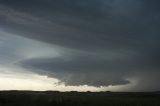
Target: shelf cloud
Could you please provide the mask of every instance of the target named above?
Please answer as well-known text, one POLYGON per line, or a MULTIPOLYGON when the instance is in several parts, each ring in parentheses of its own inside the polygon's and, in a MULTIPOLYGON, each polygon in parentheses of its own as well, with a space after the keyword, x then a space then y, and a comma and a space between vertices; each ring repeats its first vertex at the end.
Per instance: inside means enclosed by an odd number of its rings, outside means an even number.
POLYGON ((0 0, 0 57, 1 59, 0 64, 3 66, 9 66, 9 63, 13 65, 38 74, 47 76, 51 78, 55 78, 67 86, 82 86, 84 85, 97 87, 118 86, 125 86, 134 82, 137 83, 128 89, 131 91, 146 91, 159 90, 158 78, 160 77, 160 66, 159 68, 160 60, 160 30, 159 32, 160 24, 160 9, 159 5, 160 1, 156 0, 101 0, 29 0, 25 1, 19 0, 0 0))

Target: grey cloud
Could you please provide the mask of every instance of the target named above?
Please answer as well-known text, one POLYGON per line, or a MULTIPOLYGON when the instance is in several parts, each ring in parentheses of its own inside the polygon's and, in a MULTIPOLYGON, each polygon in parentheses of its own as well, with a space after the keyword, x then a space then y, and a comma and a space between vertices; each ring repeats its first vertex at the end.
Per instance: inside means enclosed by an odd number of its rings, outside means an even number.
MULTIPOLYGON (((146 73, 155 73, 157 68, 158 68, 159 71, 158 63, 160 62, 156 62, 153 60, 142 57, 137 56, 133 55, 131 59, 131 55, 128 57, 124 58, 115 58, 115 55, 111 58, 106 58, 102 56, 97 54, 95 55, 77 54, 79 55, 69 57, 49 58, 37 58, 26 60, 20 62, 20 65, 26 68, 37 70, 46 70, 44 71, 36 71, 41 74, 45 74, 51 77, 55 77, 66 83, 66 85, 86 85, 84 84, 95 86, 100 86, 117 85, 131 83, 127 80, 129 77, 133 77, 138 76, 142 77, 146 75, 146 73)), ((153 75, 150 79, 154 78, 153 75)))
MULTIPOLYGON (((159 30, 160 24, 159 17, 160 19, 160 9, 158 0, 94 0, 36 0, 29 0, 25 1, 19 0, 14 1, 12 0, 1 0, 1 6, 6 12, 0 11, 0 26, 4 28, 8 31, 12 32, 21 36, 60 46, 66 48, 68 51, 73 50, 66 57, 64 52, 64 56, 55 58, 35 58, 21 61, 20 65, 26 68, 31 68, 37 70, 41 70, 53 73, 61 80, 66 82, 66 84, 71 85, 85 84, 98 86, 102 85, 119 84, 126 84, 130 82, 125 79, 131 77, 142 77, 146 80, 156 81, 153 75, 159 76, 160 50, 159 36, 160 32, 159 30), (154 74, 149 77, 150 73, 154 74)), ((159 86, 154 83, 146 83, 145 86, 155 86, 152 88, 159 88, 159 86)))
MULTIPOLYGON (((107 1, 101 0, 99 1, 95 0, 91 2, 89 1, 70 1, 72 0, 66 1, 61 2, 56 0, 49 2, 54 2, 49 4, 50 9, 46 8, 42 8, 43 11, 40 16, 43 19, 50 20, 51 22, 50 24, 44 23, 38 26, 30 25, 21 25, 14 23, 12 26, 15 24, 17 32, 24 36, 33 38, 55 44, 71 48, 78 49, 92 50, 97 49, 95 50, 113 49, 121 48, 127 49, 131 48, 132 49, 141 49, 141 43, 148 43, 148 41, 141 41, 148 36, 146 33, 151 32, 156 32, 156 35, 153 35, 156 39, 159 32, 157 28, 158 27, 156 23, 154 23, 154 17, 159 17, 158 13, 153 11, 149 11, 146 17, 146 10, 148 3, 143 1, 122 1, 120 2, 116 0, 114 1, 107 1), (90 11, 94 12, 95 16, 89 15, 90 11), (97 12, 93 9, 91 8, 96 8, 97 12), (153 13, 156 16, 151 17, 153 13), (95 17, 99 15, 101 17, 95 17), (82 5, 87 5, 86 7, 82 5), (84 13, 88 11, 88 13, 84 13), (104 15, 102 16, 98 14, 104 15), (44 13, 47 12, 47 14, 44 13)), ((16 6, 20 6, 23 5, 23 2, 19 2, 19 4, 15 4, 11 2, 7 2, 16 10, 17 9, 20 11, 16 6)), ((26 12, 28 14, 34 15, 40 11, 35 8, 34 7, 35 13, 26 12)), ((46 2, 44 1, 39 2, 35 0, 33 4, 35 3, 46 2)), ((28 1, 28 4, 32 3, 28 1)), ((25 12, 26 11, 22 9, 24 13, 25 12)), ((41 19, 39 22, 42 23, 41 19)), ((31 21, 31 23, 36 24, 31 21)), ((24 6, 28 6, 27 4, 24 6)), ((27 23, 30 23, 28 22, 26 19, 27 23)), ((143 44, 142 47, 143 49, 143 44)))
POLYGON ((17 53, 16 51, 21 48, 21 45, 18 44, 21 42, 21 39, 15 38, 11 36, 10 36, 2 31, 0 29, 0 61, 1 59, 0 64, 3 65, 1 64, 6 65, 11 64, 13 62, 17 60, 17 58, 21 58, 21 55, 17 54, 17 53))
POLYGON ((117 85, 122 84, 126 84, 130 82, 126 80, 124 75, 125 73, 126 72, 121 72, 124 70, 117 70, 118 67, 121 67, 121 65, 116 65, 115 62, 110 62, 106 60, 97 58, 93 57, 79 56, 81 57, 73 57, 69 59, 62 58, 42 59, 35 59, 27 60, 23 61, 20 63, 23 67, 32 69, 37 70, 45 70, 45 72, 37 71, 38 73, 42 74, 46 74, 51 77, 55 77, 59 79, 67 85, 83 85, 100 86, 117 85), (116 73, 119 73, 117 76, 116 73), (115 67, 117 68, 112 68, 115 67))

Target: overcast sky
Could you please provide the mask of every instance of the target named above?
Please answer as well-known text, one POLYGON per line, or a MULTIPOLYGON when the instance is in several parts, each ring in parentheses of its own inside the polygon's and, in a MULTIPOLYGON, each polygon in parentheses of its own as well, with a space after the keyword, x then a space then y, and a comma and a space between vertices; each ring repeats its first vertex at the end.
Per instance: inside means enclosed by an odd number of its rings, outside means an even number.
POLYGON ((0 90, 53 90, 68 91, 72 90, 85 91, 103 91, 107 90, 116 91, 155 91, 160 90, 159 80, 160 76, 160 9, 160 0, 0 0, 0 90))

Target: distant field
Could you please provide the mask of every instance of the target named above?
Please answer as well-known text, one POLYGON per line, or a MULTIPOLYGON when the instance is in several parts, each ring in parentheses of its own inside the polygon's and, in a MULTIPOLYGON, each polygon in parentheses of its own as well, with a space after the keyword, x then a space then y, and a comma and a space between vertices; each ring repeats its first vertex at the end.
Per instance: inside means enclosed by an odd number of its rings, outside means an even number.
POLYGON ((21 91, 1 91, 0 94, 0 106, 160 106, 160 94, 159 92, 145 93, 122 93, 104 92, 94 93, 88 92, 84 93, 80 92, 53 92, 49 91, 45 92, 41 92, 21 91))

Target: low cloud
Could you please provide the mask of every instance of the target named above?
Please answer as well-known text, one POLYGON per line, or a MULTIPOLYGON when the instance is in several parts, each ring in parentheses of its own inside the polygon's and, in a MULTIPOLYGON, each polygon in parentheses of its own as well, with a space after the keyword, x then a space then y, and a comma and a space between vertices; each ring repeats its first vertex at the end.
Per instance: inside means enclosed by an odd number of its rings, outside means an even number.
MULTIPOLYGON (((159 65, 160 61, 160 45, 159 41, 160 37, 160 33, 159 29, 160 25, 160 9, 158 0, 121 0, 123 1, 115 0, 92 0, 94 1, 78 0, 28 0, 24 2, 20 0, 16 0, 17 2, 9 0, 2 0, 0 7, 1 8, 0 13, 0 27, 4 29, 7 33, 12 33, 24 39, 29 39, 25 43, 21 42, 20 43, 25 46, 19 47, 16 43, 14 47, 8 47, 11 52, 15 47, 15 52, 16 56, 9 52, 8 57, 15 57, 13 61, 19 58, 19 54, 23 55, 19 61, 14 64, 26 69, 30 69, 34 72, 44 75, 57 78, 67 85, 80 85, 103 86, 116 85, 114 86, 131 84, 133 82, 127 79, 132 79, 136 80, 135 89, 132 85, 132 90, 154 90, 159 89, 159 85, 157 83, 157 79, 160 75, 159 71, 160 69, 159 65), (30 41, 31 39, 32 43, 26 43, 30 41), (148 81, 148 83, 143 83, 144 81, 148 81)), ((6 46, 0 48, 5 51, 6 46)), ((0 54, 2 58, 6 52, 0 54)), ((3 60, 9 60, 8 58, 3 60)))

